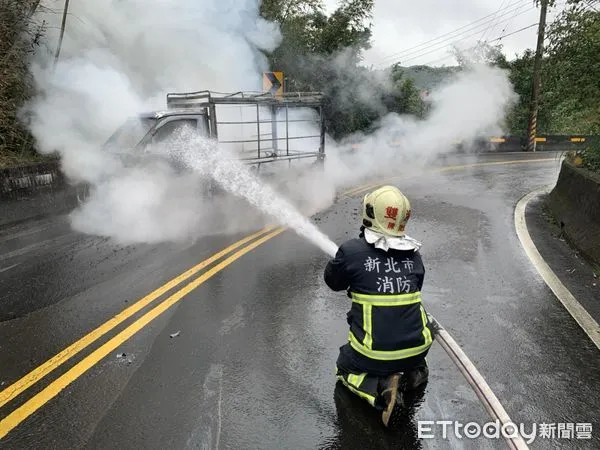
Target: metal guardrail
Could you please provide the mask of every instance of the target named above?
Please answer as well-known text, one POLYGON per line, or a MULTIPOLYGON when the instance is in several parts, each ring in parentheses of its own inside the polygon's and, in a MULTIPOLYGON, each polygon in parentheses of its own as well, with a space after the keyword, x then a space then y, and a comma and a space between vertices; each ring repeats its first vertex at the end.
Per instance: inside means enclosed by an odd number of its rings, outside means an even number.
MULTIPOLYGON (((594 135, 588 135, 566 134, 559 135, 555 134, 551 134, 549 135, 540 135, 535 138, 536 142, 541 143, 563 143, 567 142, 576 143, 584 143, 592 140, 600 139, 600 136, 594 135)), ((490 142, 501 143, 510 142, 512 141, 527 142, 527 137, 523 136, 505 135, 507 136, 492 136, 489 138, 490 142)))
MULTIPOLYGON (((541 151, 548 150, 552 151, 563 150, 572 150, 585 147, 585 145, 592 143, 596 143, 600 144, 600 136, 596 135, 576 135, 545 135, 536 137, 536 150, 541 151)), ((527 138, 523 136, 518 136, 506 135, 504 136, 492 136, 484 138, 480 138, 474 141, 474 146, 483 151, 527 151, 527 138)), ((402 139, 400 138, 386 142, 389 147, 402 147, 402 139)), ((351 143, 346 146, 354 150, 358 150, 363 146, 359 143, 351 143)), ((458 149, 462 148, 461 141, 457 140, 450 143, 458 149)))
POLYGON ((32 164, 24 166, 0 169, 0 198, 9 199, 18 197, 21 195, 39 191, 44 188, 56 188, 64 185, 66 181, 58 162, 43 162, 45 163, 32 164))
MULTIPOLYGON (((536 149, 542 151, 546 149, 556 149, 556 147, 562 146, 566 149, 574 149, 593 142, 600 142, 600 136, 594 135, 568 134, 548 134, 546 135, 540 135, 535 138, 536 145, 536 149)), ((486 139, 479 139, 477 142, 485 146, 490 146, 499 150, 504 149, 527 150, 528 140, 526 136, 503 135, 505 136, 491 136, 486 139)))

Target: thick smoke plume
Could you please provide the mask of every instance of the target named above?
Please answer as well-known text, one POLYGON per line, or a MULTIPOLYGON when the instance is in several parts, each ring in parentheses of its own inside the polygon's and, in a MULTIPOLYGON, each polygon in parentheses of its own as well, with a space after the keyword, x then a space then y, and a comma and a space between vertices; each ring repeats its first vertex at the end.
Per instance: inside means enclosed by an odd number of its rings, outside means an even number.
MULTIPOLYGON (((28 107, 26 113, 40 152, 60 152, 63 171, 74 182, 84 182, 93 185, 93 194, 89 202, 73 214, 73 226, 81 231, 111 236, 122 242, 153 242, 185 239, 217 227, 224 232, 235 230, 215 224, 220 213, 203 200, 193 176, 176 174, 169 165, 155 160, 140 159, 132 166, 112 152, 101 149, 102 144, 129 118, 141 112, 165 108, 165 94, 170 91, 221 90, 258 90, 262 83, 260 74, 267 68, 267 62, 261 50, 273 50, 280 40, 278 27, 259 18, 257 0, 158 0, 149 5, 146 1, 96 0, 92 2, 71 2, 65 36, 58 65, 53 69, 53 53, 57 43, 63 2, 45 1, 37 19, 48 23, 49 53, 36 55, 32 68, 40 94, 28 107)), ((234 207, 228 203, 223 210, 234 207)), ((131 149, 122 148, 121 154, 131 149)))
MULTIPOLYGON (((191 153, 206 154, 197 140, 190 138, 186 146, 187 163, 194 171, 176 169, 165 157, 170 149, 137 156, 125 147, 107 151, 102 145, 127 119, 141 112, 164 108, 166 92, 208 90, 229 92, 261 90, 261 73, 269 68, 262 52, 274 50, 281 38, 278 26, 259 18, 259 0, 164 0, 155 2, 95 0, 91 2, 72 2, 60 62, 52 69, 52 54, 36 55, 32 68, 40 94, 27 108, 26 115, 41 152, 60 152, 63 170, 72 181, 89 183, 93 187, 91 198, 71 215, 73 226, 79 231, 108 236, 125 243, 187 240, 217 230, 225 233, 259 225, 274 217, 281 222, 283 217, 293 217, 295 225, 300 220, 292 204, 309 214, 329 205, 341 188, 372 177, 376 174, 394 175, 422 167, 437 156, 449 152, 456 140, 468 144, 483 135, 499 132, 504 114, 514 96, 506 75, 497 69, 481 66, 465 71, 430 95, 431 111, 427 119, 422 121, 392 114, 383 116, 375 132, 368 135, 357 134, 341 142, 327 141, 327 158, 324 168, 317 169, 305 163, 292 164, 292 170, 275 171, 274 185, 288 193, 289 201, 278 197, 271 204, 287 208, 287 215, 268 210, 269 202, 256 205, 256 195, 225 179, 230 175, 200 158, 190 159, 191 153), (258 207, 268 215, 244 213, 245 221, 227 219, 239 217, 241 203, 232 198, 217 203, 204 195, 205 182, 212 177, 229 192, 245 199, 244 205, 258 207)), ((41 12, 39 18, 47 21, 50 31, 58 33, 61 2, 44 2, 54 13, 41 12)), ((370 98, 369 83, 358 84, 353 95, 366 101, 370 98)), ((331 61, 343 74, 347 69, 345 59, 338 57, 331 61)), ((316 134, 318 129, 301 129, 293 132, 316 134)), ((57 36, 50 34, 50 47, 53 51, 57 36)), ((310 111, 298 111, 301 117, 314 114, 310 111)))
POLYGON ((503 134, 503 120, 508 109, 517 98, 505 72, 487 65, 474 64, 431 92, 426 99, 431 110, 425 119, 419 120, 412 116, 404 116, 391 113, 381 118, 375 130, 368 134, 356 133, 335 146, 330 155, 328 167, 328 176, 335 181, 336 186, 347 186, 379 177, 414 175, 436 161, 443 155, 451 153, 460 144, 465 151, 475 150, 477 141, 488 136, 503 134))

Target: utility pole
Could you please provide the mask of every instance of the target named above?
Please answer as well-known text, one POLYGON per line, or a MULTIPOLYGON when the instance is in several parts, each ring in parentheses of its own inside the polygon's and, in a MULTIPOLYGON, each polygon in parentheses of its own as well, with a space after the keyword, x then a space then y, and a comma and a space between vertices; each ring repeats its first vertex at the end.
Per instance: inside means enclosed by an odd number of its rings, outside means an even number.
POLYGON ((543 57, 546 19, 547 11, 549 0, 540 0, 541 6, 538 34, 537 47, 534 64, 532 93, 528 127, 528 140, 527 151, 536 151, 537 119, 540 93, 541 73, 542 55, 543 57))
POLYGON ((69 4, 69 0, 65 0, 65 3, 63 13, 60 33, 59 40, 54 60, 54 66, 55 68, 59 58, 66 25, 66 23, 68 12, 69 4))

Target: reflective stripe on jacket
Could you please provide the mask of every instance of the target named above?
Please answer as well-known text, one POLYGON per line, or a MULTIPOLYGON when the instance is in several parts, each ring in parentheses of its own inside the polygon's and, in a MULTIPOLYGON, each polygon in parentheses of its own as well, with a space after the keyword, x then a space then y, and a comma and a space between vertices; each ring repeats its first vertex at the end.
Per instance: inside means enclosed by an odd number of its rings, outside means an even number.
POLYGON ((428 351, 432 343, 432 335, 428 325, 426 313, 421 302, 421 292, 425 271, 419 251, 380 250, 367 243, 363 238, 349 240, 340 247, 335 258, 328 262, 325 271, 325 281, 330 288, 337 291, 346 290, 353 303, 348 315, 349 331, 348 340, 350 345, 355 351, 372 360, 387 361, 399 360, 414 357, 428 351))

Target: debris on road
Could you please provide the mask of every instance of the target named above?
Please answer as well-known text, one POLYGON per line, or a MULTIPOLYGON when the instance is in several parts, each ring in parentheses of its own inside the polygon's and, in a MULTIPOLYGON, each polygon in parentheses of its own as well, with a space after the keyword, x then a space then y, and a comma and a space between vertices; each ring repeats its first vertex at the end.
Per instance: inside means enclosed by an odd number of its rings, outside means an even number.
POLYGON ((128 356, 125 352, 117 354, 117 359, 122 361, 128 365, 131 365, 133 362, 134 357, 131 355, 128 356))
POLYGON ((170 338, 174 338, 179 336, 181 332, 179 331, 175 332, 177 333, 170 334, 170 338))

